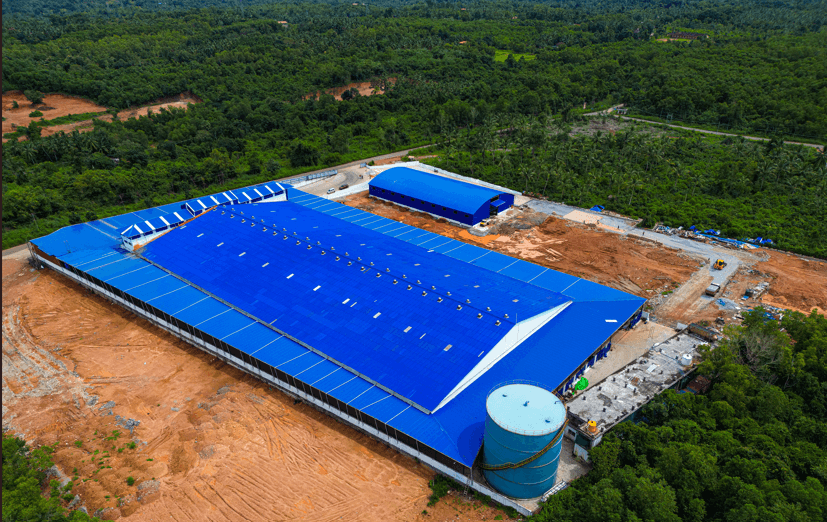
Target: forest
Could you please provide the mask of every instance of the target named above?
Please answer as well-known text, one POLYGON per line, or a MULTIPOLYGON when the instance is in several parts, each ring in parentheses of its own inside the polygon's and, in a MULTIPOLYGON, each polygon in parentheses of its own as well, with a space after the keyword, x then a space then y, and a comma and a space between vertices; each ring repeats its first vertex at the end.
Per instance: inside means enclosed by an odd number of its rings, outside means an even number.
POLYGON ((48 496, 41 495, 48 478, 47 472, 53 465, 50 455, 54 452, 55 446, 44 446, 34 449, 29 447, 22 438, 3 433, 2 444, 2 520, 20 522, 52 521, 61 522, 97 522, 99 518, 91 517, 79 510, 70 511, 62 507, 61 500, 70 501, 75 496, 71 492, 73 485, 72 480, 63 487, 57 479, 48 480, 48 496))
MULTIPOLYGON (((479 127, 505 129, 511 118, 569 122, 580 113, 621 103, 650 113, 718 122, 744 132, 822 142, 827 134, 827 56, 824 45, 825 2, 797 1, 792 8, 772 2, 691 1, 667 4, 623 2, 484 2, 466 3, 390 1, 354 6, 349 2, 281 3, 205 2, 64 2, 3 2, 3 89, 81 95, 114 111, 189 91, 204 103, 128 121, 96 122, 93 132, 40 136, 44 120, 6 135, 3 160, 3 247, 7 248, 66 225, 424 144, 452 141, 454 135, 485 139, 479 127), (389 87, 381 96, 363 96, 349 90, 341 97, 308 94, 363 81, 389 87), (675 29, 709 35, 691 41, 657 42, 675 29)), ((548 182, 555 197, 601 203, 643 219, 648 227, 658 220, 676 226, 702 223, 738 235, 773 237, 783 249, 824 256, 823 204, 824 154, 784 146, 775 154, 735 143, 680 139, 681 157, 665 157, 656 167, 637 153, 616 152, 628 165, 645 166, 637 176, 622 168, 616 175, 642 195, 628 199, 618 194, 619 182, 581 179, 582 175, 604 178, 610 167, 592 159, 588 170, 536 160, 526 163, 505 150, 510 187, 541 193, 540 184, 524 183, 518 168, 536 169, 529 178, 545 182, 545 168, 561 171, 566 181, 548 182), (679 175, 685 201, 677 208, 667 167, 679 175), (797 204, 804 204, 812 214, 795 213, 797 204), (726 158, 742 150, 751 157, 726 158)), ((592 147, 586 139, 562 144, 551 125, 542 149, 592 147)), ((613 137, 600 146, 615 147, 613 137)))
POLYGON ((553 496, 531 520, 536 522, 574 520, 582 522, 635 521, 817 522, 827 517, 827 333, 827 319, 822 315, 793 313, 778 321, 766 321, 760 308, 746 314, 743 326, 729 326, 726 340, 713 351, 708 352, 699 372, 712 378, 713 387, 706 395, 680 394, 668 390, 649 403, 643 411, 646 420, 637 424, 625 422, 613 429, 591 453, 595 468, 562 492, 553 496))
POLYGON ((641 125, 632 125, 613 133, 604 130, 607 118, 589 118, 589 123, 522 116, 505 120, 506 132, 499 130, 500 122, 487 119, 474 128, 448 134, 428 152, 439 156, 423 161, 442 168, 552 200, 586 208, 600 204, 609 210, 643 219, 642 226, 666 225, 720 229, 725 237, 740 238, 769 237, 787 250, 827 258, 827 165, 823 153, 811 148, 787 145, 777 138, 761 144, 739 137, 706 137, 690 131, 664 131, 641 125))

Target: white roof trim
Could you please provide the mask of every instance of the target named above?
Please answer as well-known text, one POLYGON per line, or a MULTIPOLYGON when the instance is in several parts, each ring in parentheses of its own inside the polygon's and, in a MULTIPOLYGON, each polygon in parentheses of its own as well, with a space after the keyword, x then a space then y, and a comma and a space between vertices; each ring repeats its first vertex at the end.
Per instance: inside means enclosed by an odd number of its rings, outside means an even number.
POLYGON ((155 227, 148 221, 144 221, 145 224, 153 231, 155 231, 155 227))
POLYGON ((263 198, 264 196, 263 194, 256 189, 254 187, 253 191, 257 193, 259 196, 263 198))
POLYGON ((269 191, 270 191, 271 194, 275 194, 275 193, 268 185, 264 185, 265 188, 269 191))
POLYGON ((431 413, 433 414, 450 401, 512 351, 571 304, 570 301, 516 324, 501 339, 449 393, 431 413))
POLYGON ((209 196, 216 205, 220 205, 221 203, 213 196, 211 195, 209 196))
POLYGON ((180 216, 177 212, 174 212, 173 215, 175 215, 179 220, 184 221, 186 220, 180 216))
POLYGON ((164 222, 166 226, 171 226, 171 225, 162 215, 159 219, 164 222))
POLYGON ((129 227, 119 234, 124 235, 128 232, 128 231, 132 229, 134 225, 130 225, 130 227, 129 227))
POLYGON ((222 192, 222 195, 227 198, 228 202, 232 202, 232 198, 229 197, 226 192, 222 192))
POLYGON ((207 209, 208 208, 200 199, 196 201, 201 205, 203 209, 207 209))
POLYGON ((137 226, 139 225, 133 225, 136 230, 137 230, 139 234, 143 234, 143 231, 137 226))

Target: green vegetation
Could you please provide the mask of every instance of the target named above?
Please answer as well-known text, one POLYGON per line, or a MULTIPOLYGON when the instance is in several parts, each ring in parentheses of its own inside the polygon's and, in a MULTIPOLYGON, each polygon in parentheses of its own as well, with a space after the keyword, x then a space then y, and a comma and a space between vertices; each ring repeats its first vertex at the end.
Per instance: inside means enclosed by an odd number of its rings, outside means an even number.
POLYGON ((532 60, 536 59, 536 55, 524 53, 512 53, 511 51, 503 50, 495 50, 494 61, 497 62, 506 62, 509 55, 514 61, 527 60, 532 60))
MULTIPOLYGON (((49 497, 43 497, 42 492, 46 483, 46 471, 54 464, 49 456, 54 452, 54 447, 46 446, 33 450, 28 447, 22 439, 4 434, 2 441, 2 500, 2 515, 4 521, 29 521, 44 520, 80 522, 84 521, 97 520, 80 511, 68 511, 62 506, 59 481, 53 480, 49 483, 49 497)), ((64 494, 62 500, 69 503, 75 495, 64 494)), ((64 493, 72 490, 73 485, 70 481, 63 490, 64 493)))
POLYGON ((727 327, 727 337, 715 351, 708 351, 699 371, 712 379, 713 387, 705 397, 666 391, 644 408, 645 422, 634 424, 627 422, 613 429, 591 453, 594 469, 562 492, 550 498, 532 521, 573 520, 584 522, 612 520, 693 521, 821 521, 827 511, 827 319, 823 315, 791 313, 780 322, 765 320, 761 308, 745 314, 743 327, 727 327))
POLYGON ((132 476, 128 476, 126 480, 127 484, 130 486, 134 485, 135 481, 135 480, 132 476))
POLYGON ((741 137, 725 138, 669 129, 668 134, 658 134, 636 125, 612 134, 597 131, 592 135, 570 135, 571 125, 564 120, 575 118, 568 113, 558 119, 519 116, 484 120, 474 129, 448 135, 431 151, 440 157, 424 160, 436 166, 521 191, 538 194, 549 199, 588 208, 598 203, 608 210, 643 219, 642 226, 653 226, 659 222, 672 226, 718 228, 725 237, 741 238, 761 236, 773 239, 781 249, 827 258, 827 160, 823 153, 812 148, 786 145, 776 138, 764 143, 748 141, 741 137), (502 127, 510 128, 510 132, 497 131, 502 127))
MULTIPOLYGON (((382 1, 365 7, 329 2, 299 4, 266 2, 255 5, 184 1, 173 7, 141 1, 100 7, 47 0, 3 2, 4 89, 23 89, 36 99, 40 90, 85 96, 114 110, 189 91, 205 101, 184 110, 163 111, 137 120, 96 122, 93 132, 40 137, 41 121, 19 129, 4 146, 3 248, 68 225, 298 173, 438 140, 496 117, 502 128, 507 118, 555 114, 567 116, 623 102, 639 110, 728 126, 750 132, 822 137, 827 135, 827 111, 822 80, 827 72, 822 30, 827 15, 818 2, 799 1, 781 6, 770 2, 691 1, 670 7, 567 0, 554 4, 471 3, 463 12, 450 3, 382 1), (388 87, 382 96, 361 96, 348 90, 347 101, 324 94, 317 100, 303 100, 306 94, 363 80, 388 87), (649 40, 667 26, 711 34, 709 38, 663 46, 649 40)), ((733 228, 780 239, 774 216, 733 228)), ((698 215, 651 208, 659 203, 651 200, 642 216, 676 220, 698 215)), ((718 169, 719 158, 695 154, 692 172, 718 169)), ((747 194, 719 201, 738 222, 747 194)), ((793 238, 787 246, 816 254, 819 239, 793 238)), ((715 208, 703 216, 705 222, 720 229, 715 208)), ((735 186, 751 174, 732 170, 735 186)), ((691 193, 687 205, 705 208, 691 193)))

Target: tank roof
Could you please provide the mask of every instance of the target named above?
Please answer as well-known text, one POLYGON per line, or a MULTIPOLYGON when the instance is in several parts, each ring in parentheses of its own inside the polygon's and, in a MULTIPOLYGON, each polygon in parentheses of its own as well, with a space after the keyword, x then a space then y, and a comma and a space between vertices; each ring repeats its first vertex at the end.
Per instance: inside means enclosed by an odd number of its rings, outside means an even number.
POLYGON ((493 421, 503 428, 514 433, 539 436, 555 432, 563 425, 566 415, 565 407, 558 397, 550 391, 536 385, 525 383, 511 383, 497 388, 489 394, 486 403, 487 412, 493 421))

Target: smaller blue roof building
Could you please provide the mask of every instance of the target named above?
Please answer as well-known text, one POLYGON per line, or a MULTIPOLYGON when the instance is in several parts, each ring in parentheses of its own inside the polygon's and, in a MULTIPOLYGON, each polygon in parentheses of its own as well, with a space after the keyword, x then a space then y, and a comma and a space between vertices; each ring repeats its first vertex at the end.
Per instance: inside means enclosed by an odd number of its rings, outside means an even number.
POLYGON ((510 193, 424 172, 406 167, 396 167, 383 172, 372 180, 369 185, 369 194, 407 207, 471 226, 475 225, 484 219, 499 214, 514 205, 514 195, 510 193))

